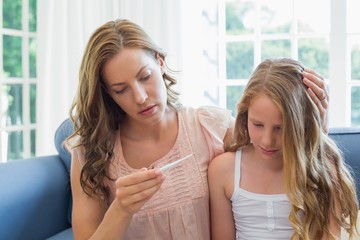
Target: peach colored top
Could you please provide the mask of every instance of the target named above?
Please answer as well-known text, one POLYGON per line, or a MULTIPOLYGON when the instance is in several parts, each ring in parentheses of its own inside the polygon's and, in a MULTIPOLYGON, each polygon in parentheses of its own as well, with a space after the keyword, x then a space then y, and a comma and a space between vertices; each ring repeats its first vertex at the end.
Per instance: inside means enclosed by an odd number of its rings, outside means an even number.
MULTIPOLYGON (((191 153, 196 154, 165 173, 167 176, 159 191, 147 202, 139 212, 134 215, 129 227, 125 239, 166 239, 193 240, 210 239, 209 193, 208 188, 207 171, 209 162, 217 155, 224 152, 223 143, 223 139, 228 128, 230 127, 233 120, 229 111, 220 108, 209 106, 197 108, 184 108, 178 112, 179 128, 177 139, 172 149, 163 157, 154 162, 151 166, 160 167, 187 155, 191 153)), ((114 154, 117 161, 112 163, 111 172, 111 176, 119 177, 139 170, 130 167, 125 160, 122 151, 119 132, 114 148, 114 154)), ((116 190, 112 181, 110 184, 112 191, 116 190)), ((114 192, 112 192, 110 202, 114 199, 114 192)))

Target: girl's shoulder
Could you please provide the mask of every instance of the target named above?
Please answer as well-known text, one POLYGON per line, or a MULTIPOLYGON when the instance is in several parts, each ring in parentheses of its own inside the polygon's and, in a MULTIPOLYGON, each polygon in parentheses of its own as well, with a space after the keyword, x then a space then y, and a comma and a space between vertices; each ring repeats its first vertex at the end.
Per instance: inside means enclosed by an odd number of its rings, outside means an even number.
POLYGON ((236 152, 225 152, 221 154, 220 154, 210 161, 209 170, 209 171, 213 171, 218 173, 217 174, 223 173, 227 173, 234 168, 234 164, 236 155, 236 152))

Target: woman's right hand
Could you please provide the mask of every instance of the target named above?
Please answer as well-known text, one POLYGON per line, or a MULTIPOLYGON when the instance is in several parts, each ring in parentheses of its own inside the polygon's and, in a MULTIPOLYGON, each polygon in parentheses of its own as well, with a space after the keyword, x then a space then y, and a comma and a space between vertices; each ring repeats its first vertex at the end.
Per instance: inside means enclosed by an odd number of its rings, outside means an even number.
POLYGON ((149 170, 143 167, 140 171, 121 177, 116 180, 116 196, 119 206, 122 210, 127 212, 131 215, 139 211, 142 207, 160 188, 166 176, 158 169, 153 169, 149 170))

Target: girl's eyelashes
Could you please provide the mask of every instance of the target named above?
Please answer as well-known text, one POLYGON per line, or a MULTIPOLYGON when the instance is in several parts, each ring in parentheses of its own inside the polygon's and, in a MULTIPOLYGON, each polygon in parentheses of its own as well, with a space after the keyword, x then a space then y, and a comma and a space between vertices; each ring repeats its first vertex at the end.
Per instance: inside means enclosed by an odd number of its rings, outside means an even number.
MULTIPOLYGON (((251 123, 255 126, 254 127, 260 128, 264 126, 263 124, 259 123, 252 122, 254 123, 251 123)), ((274 126, 274 130, 281 131, 282 130, 282 126, 278 125, 280 126, 274 126)))
POLYGON ((256 127, 262 127, 263 125, 258 123, 254 123, 252 124, 256 127))

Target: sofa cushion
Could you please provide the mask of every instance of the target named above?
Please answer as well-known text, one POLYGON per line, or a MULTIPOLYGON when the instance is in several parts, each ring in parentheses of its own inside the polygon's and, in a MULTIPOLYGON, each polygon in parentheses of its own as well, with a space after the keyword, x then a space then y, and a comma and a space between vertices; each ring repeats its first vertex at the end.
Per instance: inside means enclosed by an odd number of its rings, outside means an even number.
POLYGON ((48 240, 73 240, 74 238, 72 228, 67 228, 69 229, 64 230, 57 234, 49 238, 46 239, 48 240))

